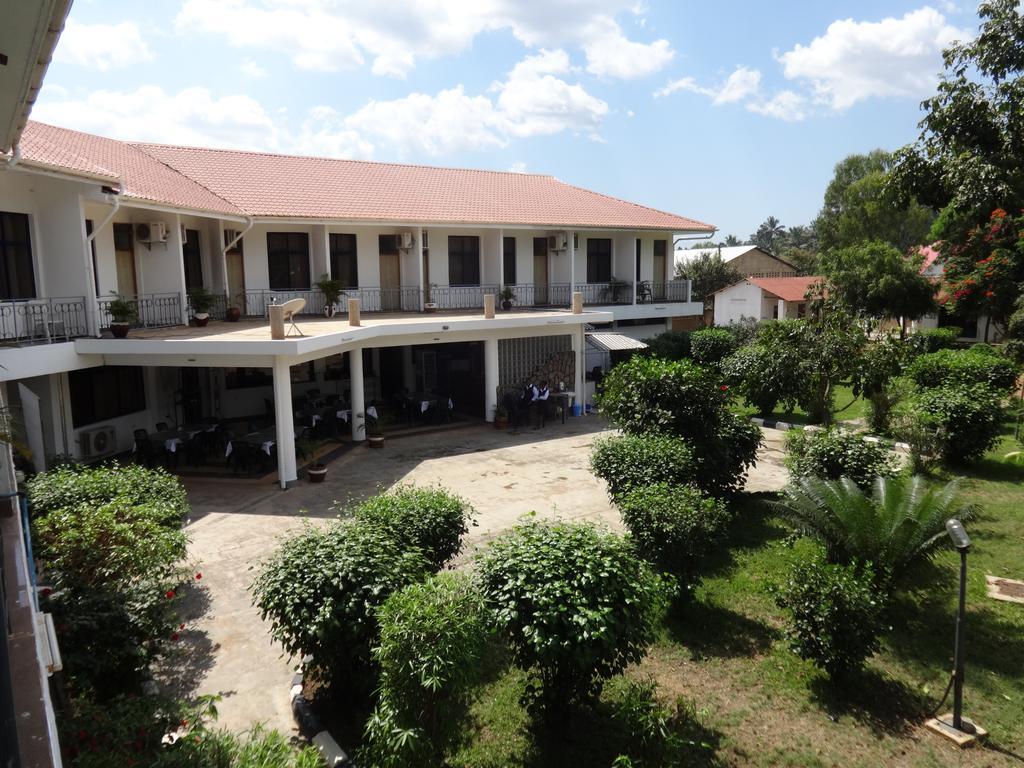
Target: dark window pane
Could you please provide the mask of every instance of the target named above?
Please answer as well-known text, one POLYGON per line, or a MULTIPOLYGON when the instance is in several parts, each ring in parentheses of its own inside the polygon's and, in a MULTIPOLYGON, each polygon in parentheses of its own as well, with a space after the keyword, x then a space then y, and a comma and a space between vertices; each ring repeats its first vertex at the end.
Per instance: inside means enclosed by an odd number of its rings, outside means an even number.
POLYGON ((72 408, 72 420, 74 429, 144 410, 146 406, 143 369, 139 367, 106 366, 69 372, 70 397, 72 408))
POLYGON ((642 240, 638 238, 635 241, 635 278, 638 282, 641 278, 641 264, 642 240))
POLYGON ((667 250, 667 241, 663 240, 655 240, 654 243, 654 257, 665 257, 667 250))
POLYGON ((184 270, 185 274, 186 289, 190 291, 203 286, 202 273, 202 264, 200 248, 199 231, 192 229, 187 229, 185 242, 183 244, 184 270))
POLYGON ((334 279, 341 281, 344 287, 358 287, 358 279, 356 234, 330 233, 330 254, 331 274, 334 279))
POLYGON ((113 228, 115 251, 132 251, 132 226, 129 224, 115 224, 113 228))
POLYGON ((503 237, 503 283, 506 285, 512 285, 516 284, 516 237, 503 237))
POLYGON ((35 297, 35 284, 31 248, 28 216, 24 214, 0 212, 0 299, 26 299, 35 297))
POLYGON ((398 239, 396 235, 379 235, 379 254, 385 254, 398 253, 398 239))
POLYGON ((611 281, 611 238, 587 238, 587 283, 602 283, 611 281))
POLYGON ((235 389, 271 386, 273 382, 270 370, 261 368, 227 368, 225 372, 225 389, 235 389))
POLYGON ((309 242, 307 233, 267 233, 269 287, 273 290, 308 290, 310 286, 309 242))
POLYGON ((479 236, 448 236, 449 258, 449 285, 480 285, 479 242, 479 236))

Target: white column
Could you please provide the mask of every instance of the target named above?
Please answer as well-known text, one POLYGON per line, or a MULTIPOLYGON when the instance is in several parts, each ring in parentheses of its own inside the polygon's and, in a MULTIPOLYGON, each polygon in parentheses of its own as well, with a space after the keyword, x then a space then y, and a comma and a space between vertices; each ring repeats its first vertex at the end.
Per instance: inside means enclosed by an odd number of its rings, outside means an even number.
POLYGON ((497 404, 497 389, 499 381, 498 338, 487 338, 484 343, 485 411, 485 421, 494 422, 494 411, 497 404))
POLYGON ((638 282, 639 281, 637 251, 639 246, 642 254, 642 240, 638 237, 634 236, 632 239, 633 247, 630 257, 631 262, 630 267, 633 279, 632 304, 637 305, 638 282))
POLYGON ((227 254, 225 238, 225 229, 223 220, 218 220, 217 233, 218 231, 219 246, 216 250, 220 257, 219 265, 224 293, 227 297, 227 306, 232 306, 232 302, 229 293, 229 287, 227 265, 227 254))
POLYGON ((580 409, 581 415, 585 413, 585 402, 586 404, 584 371, 585 363, 585 325, 580 324, 576 330, 572 333, 572 349, 574 353, 575 365, 575 373, 574 390, 576 394, 576 403, 580 405, 580 409))
POLYGON ((570 262, 570 289, 569 293, 570 305, 571 308, 572 295, 575 290, 575 252, 573 232, 566 231, 567 246, 566 247, 570 262))
POLYGON ((354 442, 364 441, 366 437, 365 432, 365 410, 362 349, 357 348, 349 351, 351 414, 352 438, 354 442))
POLYGON ((371 349, 371 360, 373 371, 373 379, 374 385, 371 392, 371 399, 382 398, 383 394, 380 387, 381 383, 381 373, 380 348, 375 347, 371 349))
POLYGON ((297 479, 297 473, 290 373, 290 367, 286 358, 274 357, 273 379, 276 432, 276 444, 278 463, 279 483, 281 488, 285 489, 297 479))
POLYGON ((779 298, 777 305, 778 319, 782 320, 786 318, 785 311, 785 301, 779 298))
POLYGON ((423 238, 423 229, 420 225, 415 232, 415 250, 417 263, 418 285, 419 289, 418 294, 418 302, 419 310, 423 311, 425 288, 424 281, 423 248, 422 242, 423 238))

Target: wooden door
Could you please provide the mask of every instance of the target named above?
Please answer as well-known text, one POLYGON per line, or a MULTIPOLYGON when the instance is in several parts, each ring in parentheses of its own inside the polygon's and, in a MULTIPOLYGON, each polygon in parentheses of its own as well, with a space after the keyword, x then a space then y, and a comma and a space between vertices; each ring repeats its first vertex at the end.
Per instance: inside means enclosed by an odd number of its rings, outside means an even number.
POLYGON ((533 251, 533 269, 534 305, 542 306, 549 304, 548 247, 548 239, 544 237, 535 237, 533 251))
POLYGON ((396 311, 401 310, 400 273, 400 258, 394 236, 383 236, 380 239, 379 254, 381 297, 381 309, 387 311, 396 311))
POLYGON ((666 294, 667 270, 667 241, 662 240, 654 241, 653 266, 653 278, 652 285, 654 298, 663 300, 666 294))
POLYGON ((226 253, 226 258, 228 305, 236 307, 244 314, 248 314, 245 299, 244 257, 240 250, 234 249, 226 253))
POLYGON ((117 292, 122 296, 135 298, 137 294, 137 287, 132 230, 132 224, 118 223, 113 226, 117 283, 117 292))

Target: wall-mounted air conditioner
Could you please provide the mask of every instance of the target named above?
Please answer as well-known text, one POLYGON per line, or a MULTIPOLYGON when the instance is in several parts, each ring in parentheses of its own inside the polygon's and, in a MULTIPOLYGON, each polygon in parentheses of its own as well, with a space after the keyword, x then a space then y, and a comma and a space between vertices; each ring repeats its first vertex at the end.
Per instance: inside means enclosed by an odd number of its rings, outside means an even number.
POLYGON ((398 247, 402 249, 412 249, 414 240, 413 233, 409 232, 404 232, 397 235, 398 247))
POLYGON ((158 221, 156 222, 142 223, 136 224, 135 229, 136 239, 143 243, 166 243, 168 238, 166 222, 158 221))
POLYGON ((116 452, 116 430, 111 424, 99 427, 82 431, 78 437, 81 457, 85 459, 99 458, 116 452))
POLYGON ((561 250, 565 250, 567 247, 567 241, 564 234, 557 235, 552 235, 548 237, 548 249, 556 251, 561 250))

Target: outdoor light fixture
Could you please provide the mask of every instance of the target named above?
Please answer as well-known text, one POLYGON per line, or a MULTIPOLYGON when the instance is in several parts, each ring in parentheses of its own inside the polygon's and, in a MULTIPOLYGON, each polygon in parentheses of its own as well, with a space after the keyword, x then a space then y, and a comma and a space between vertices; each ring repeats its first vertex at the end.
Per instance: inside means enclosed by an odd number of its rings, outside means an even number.
POLYGON ((968 746, 977 739, 986 736, 987 732, 982 728, 963 716, 964 650, 964 631, 966 596, 967 554, 971 545, 971 540, 959 519, 951 518, 946 523, 946 530, 954 546, 960 553, 959 603, 956 621, 954 670, 952 683, 954 695, 953 713, 929 720, 926 724, 929 728, 954 741, 960 746, 968 746))

